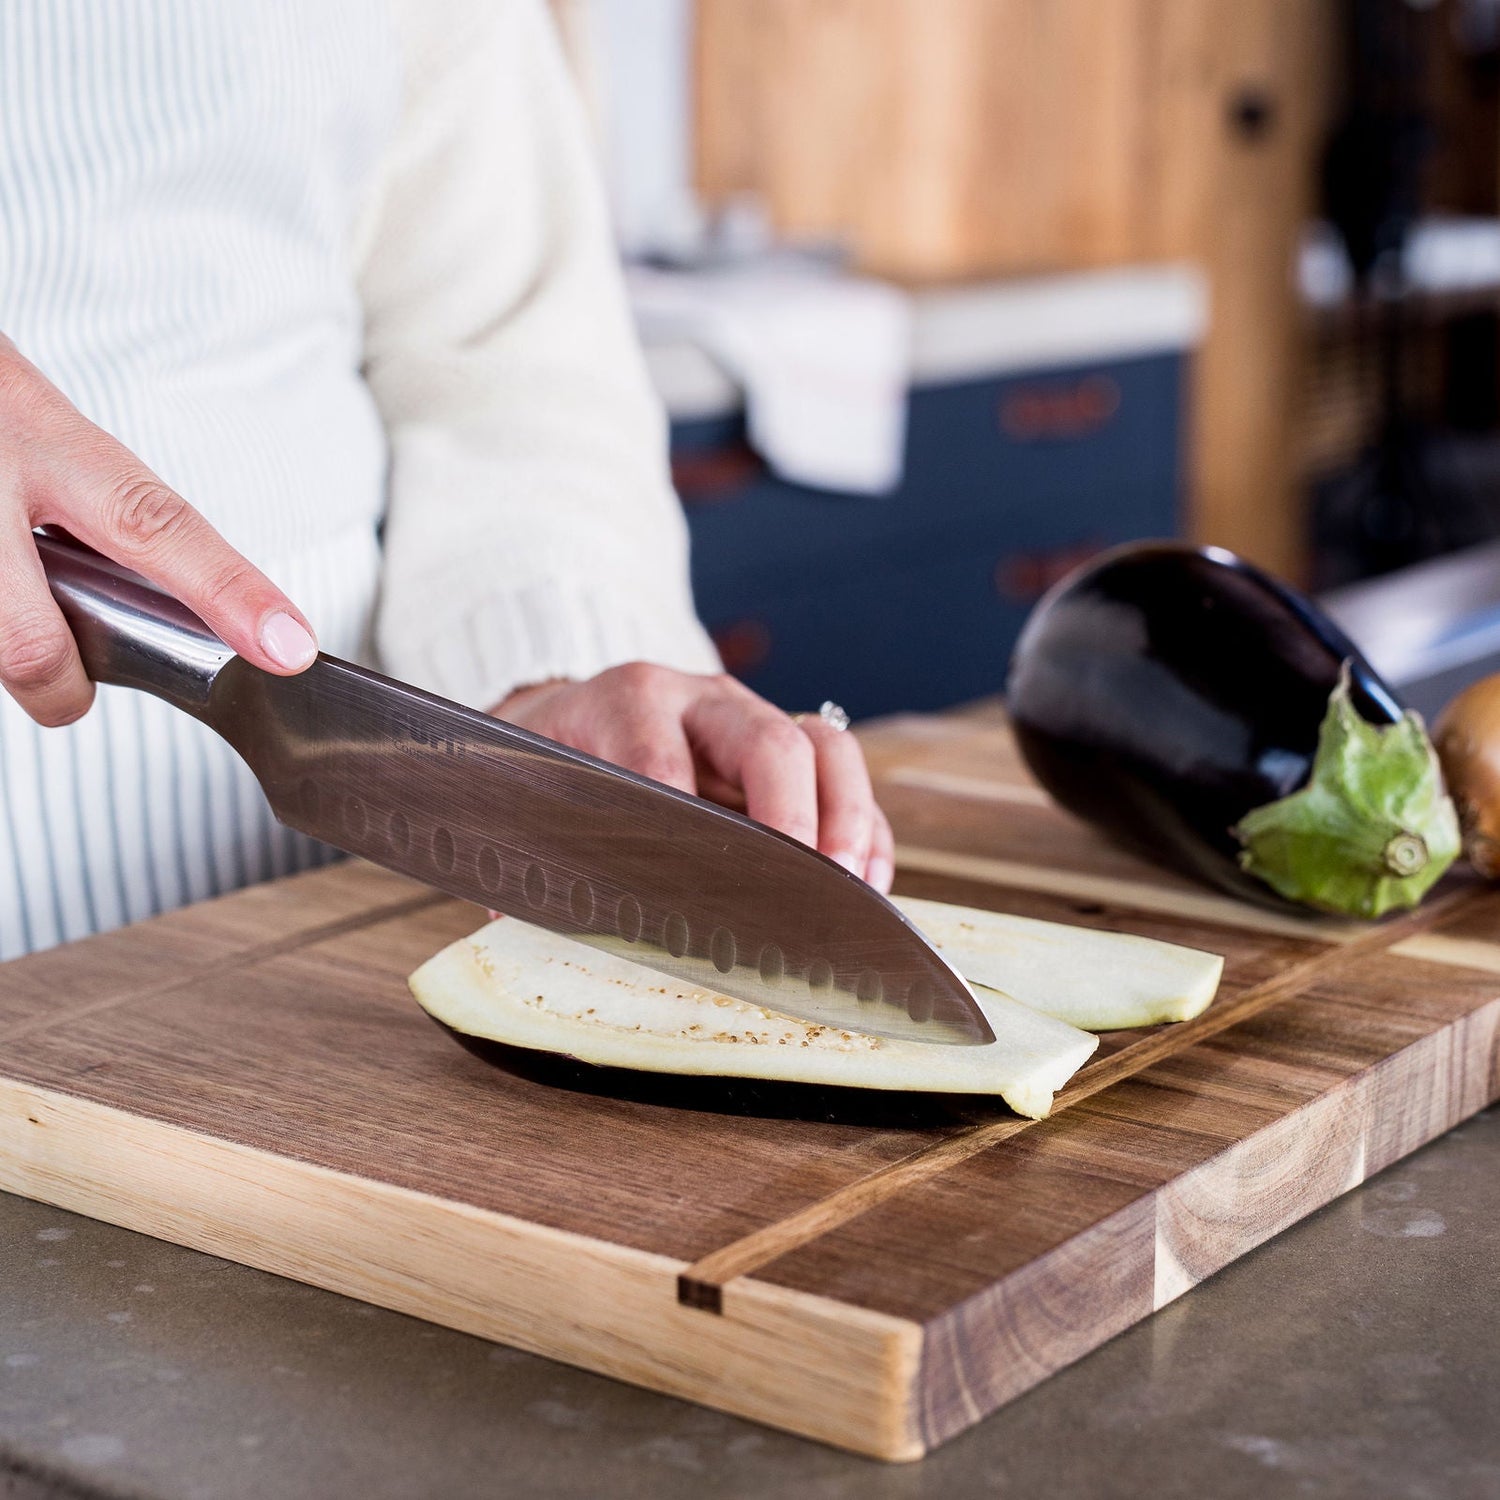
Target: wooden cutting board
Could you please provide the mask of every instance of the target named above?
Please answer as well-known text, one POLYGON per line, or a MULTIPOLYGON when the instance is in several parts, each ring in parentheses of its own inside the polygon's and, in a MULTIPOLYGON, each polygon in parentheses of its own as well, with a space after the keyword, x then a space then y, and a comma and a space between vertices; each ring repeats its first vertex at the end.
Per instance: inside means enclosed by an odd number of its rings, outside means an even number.
POLYGON ((411 1002, 403 978, 432 951, 478 926, 477 911, 360 863, 330 867, 0 967, 0 1187, 887 1459, 915 1457, 1182 1293, 1223 1265, 1500 1095, 1500 894, 1455 885, 1412 918, 1375 930, 1306 923, 1240 907, 1135 863, 1050 807, 1019 771, 1002 720, 993 713, 889 722, 866 739, 902 844, 905 891, 1184 942, 1227 956, 1222 996, 1196 1023, 1108 1039, 1045 1123, 1022 1122, 987 1104, 883 1100, 853 1111, 822 1096, 799 1117, 591 1095, 487 1066, 453 1044, 411 1002))

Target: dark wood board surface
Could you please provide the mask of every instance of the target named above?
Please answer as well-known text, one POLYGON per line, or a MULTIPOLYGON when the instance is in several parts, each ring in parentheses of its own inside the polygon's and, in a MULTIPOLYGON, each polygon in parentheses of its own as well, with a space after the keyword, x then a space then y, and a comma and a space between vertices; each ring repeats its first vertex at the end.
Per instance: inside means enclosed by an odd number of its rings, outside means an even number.
POLYGON ((435 950, 479 925, 483 914, 370 867, 348 862, 0 967, 0 1186, 884 1457, 914 1457, 1499 1095, 1500 895, 1456 884, 1410 920, 1371 930, 1255 912, 1136 863, 1045 803, 1020 770, 1001 718, 986 712, 878 725, 864 736, 903 850, 901 890, 1180 942, 1225 954, 1225 983, 1211 1011, 1187 1027, 1109 1037, 1046 1122, 1018 1122, 1001 1107, 920 1102, 825 1118, 708 1110, 579 1092, 491 1067, 456 1047, 410 1000, 404 976, 435 950))

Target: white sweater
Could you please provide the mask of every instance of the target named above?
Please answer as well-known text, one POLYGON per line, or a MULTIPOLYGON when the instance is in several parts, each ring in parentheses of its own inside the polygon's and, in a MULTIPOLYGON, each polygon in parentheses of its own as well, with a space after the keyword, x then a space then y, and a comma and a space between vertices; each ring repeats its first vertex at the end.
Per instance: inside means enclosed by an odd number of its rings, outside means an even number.
POLYGON ((390 671, 472 704, 488 706, 518 683, 551 676, 584 676, 631 657, 711 671, 717 660, 694 616, 687 586, 685 526, 668 478, 665 426, 631 326, 581 116, 540 0, 405 0, 399 11, 407 79, 403 116, 358 229, 359 287, 366 320, 364 373, 390 436, 391 478, 377 646, 390 671))
MULTIPOLYGON (((298 600, 333 654, 370 657, 393 674, 482 708, 521 683, 559 675, 582 677, 632 657, 708 671, 716 659, 691 610, 683 524, 667 478, 663 424, 631 332, 581 118, 539 0, 31 0, 0 4, 0 327, 92 418, 141 455, 298 600)), ((315 848, 275 826, 245 769, 209 731, 151 699, 108 688, 80 725, 45 732, 0 701, 0 958, 76 936, 312 862, 315 848)))

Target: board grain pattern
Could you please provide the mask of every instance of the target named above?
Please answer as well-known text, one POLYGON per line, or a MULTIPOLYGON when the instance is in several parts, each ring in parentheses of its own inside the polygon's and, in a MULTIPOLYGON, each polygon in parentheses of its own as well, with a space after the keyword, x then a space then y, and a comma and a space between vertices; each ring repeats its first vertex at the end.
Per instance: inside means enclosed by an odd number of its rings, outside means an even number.
POLYGON ((437 948, 479 925, 480 913, 364 864, 338 865, 0 966, 0 1187, 883 1458, 914 1458, 1500 1095, 1500 895, 1455 882, 1415 914, 1377 929, 1291 920, 1229 903, 1137 863, 1042 801, 1022 773, 1001 716, 987 710, 873 726, 863 737, 908 860, 905 891, 1188 943, 1225 954, 1225 982, 1213 1008, 1186 1026, 1108 1037, 1044 1122, 1020 1121, 984 1101, 885 1100, 858 1108, 821 1094, 796 1111, 741 1089, 712 1109, 591 1093, 487 1066, 452 1044, 410 1001, 404 976, 437 948))

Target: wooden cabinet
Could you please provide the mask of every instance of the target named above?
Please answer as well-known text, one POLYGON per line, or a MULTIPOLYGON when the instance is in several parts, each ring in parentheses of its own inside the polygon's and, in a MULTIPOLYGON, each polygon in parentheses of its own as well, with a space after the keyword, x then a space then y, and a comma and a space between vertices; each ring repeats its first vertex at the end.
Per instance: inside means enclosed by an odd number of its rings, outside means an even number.
POLYGON ((744 188, 762 192, 778 227, 789 234, 847 236, 864 267, 906 279, 940 279, 1109 263, 1134 256, 1146 207, 1133 181, 1145 164, 1140 139, 1148 110, 1135 81, 1145 50, 1139 28, 1145 0, 791 0, 700 0, 699 181, 710 199, 744 188))
POLYGON ((1334 0, 697 0, 697 149, 698 188, 711 203, 748 191, 762 197, 777 228, 792 238, 840 238, 863 268, 901 281, 930 282, 1136 261, 1192 258, 1209 271, 1214 309, 1192 396, 1193 531, 1296 577, 1304 570, 1304 535, 1289 435, 1301 329, 1292 271, 1300 228, 1310 209, 1327 99, 1334 0))

